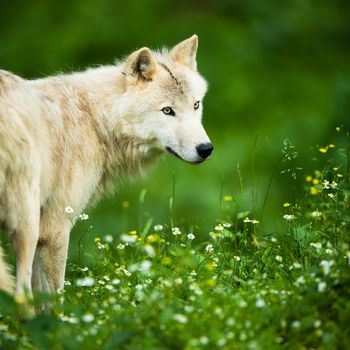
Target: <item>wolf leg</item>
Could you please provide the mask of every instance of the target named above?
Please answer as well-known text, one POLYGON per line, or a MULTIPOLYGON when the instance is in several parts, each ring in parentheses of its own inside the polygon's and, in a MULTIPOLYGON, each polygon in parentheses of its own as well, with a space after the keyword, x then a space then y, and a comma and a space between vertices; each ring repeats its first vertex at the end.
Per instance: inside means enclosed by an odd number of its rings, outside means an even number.
POLYGON ((36 252, 33 265, 33 271, 32 284, 33 290, 48 292, 53 292, 63 288, 64 284, 64 278, 67 256, 70 230, 72 225, 67 218, 61 218, 61 220, 54 220, 47 212, 42 215, 40 226, 40 240, 36 252))
POLYGON ((21 213, 19 221, 13 235, 13 241, 16 253, 16 296, 19 301, 23 299, 26 292, 30 298, 32 291, 31 284, 33 260, 39 237, 39 221, 40 215, 39 192, 38 190, 34 190, 30 191, 24 191, 23 196, 19 204, 21 213))

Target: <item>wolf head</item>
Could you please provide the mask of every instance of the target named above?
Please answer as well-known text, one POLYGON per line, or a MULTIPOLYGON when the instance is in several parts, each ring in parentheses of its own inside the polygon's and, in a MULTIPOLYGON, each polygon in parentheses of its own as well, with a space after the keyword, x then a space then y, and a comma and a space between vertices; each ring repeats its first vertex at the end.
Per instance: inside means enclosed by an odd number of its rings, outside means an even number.
POLYGON ((155 149, 168 152, 189 163, 201 163, 211 154, 213 147, 201 123, 203 104, 203 99, 207 89, 207 83, 197 71, 196 58, 198 43, 198 37, 194 34, 192 37, 180 43, 170 50, 159 52, 153 52, 147 48, 143 48, 131 54, 126 60, 123 66, 124 82, 124 91, 122 95, 122 103, 119 103, 119 114, 125 116, 123 120, 123 131, 139 140, 150 149, 155 149))

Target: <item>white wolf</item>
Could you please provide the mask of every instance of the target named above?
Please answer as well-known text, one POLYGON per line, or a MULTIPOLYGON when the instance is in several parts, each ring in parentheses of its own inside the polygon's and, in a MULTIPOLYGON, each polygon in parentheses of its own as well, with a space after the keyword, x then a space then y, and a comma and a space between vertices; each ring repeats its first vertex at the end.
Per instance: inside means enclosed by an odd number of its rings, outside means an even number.
POLYGON ((133 53, 122 62, 112 66, 105 66, 76 73, 29 81, 5 71, 0 71, 0 222, 11 234, 16 252, 16 284, 12 279, 3 257, 3 252, 0 247, 0 288, 21 298, 26 291, 31 296, 32 290, 53 291, 63 288, 69 236, 73 224, 65 211, 68 206, 74 208, 76 214, 81 212, 88 203, 96 200, 123 176, 130 176, 140 171, 162 153, 166 151, 190 163, 200 163, 210 155, 213 148, 201 123, 202 101, 208 85, 197 71, 196 60, 198 39, 195 35, 169 50, 154 52, 145 47, 133 53))

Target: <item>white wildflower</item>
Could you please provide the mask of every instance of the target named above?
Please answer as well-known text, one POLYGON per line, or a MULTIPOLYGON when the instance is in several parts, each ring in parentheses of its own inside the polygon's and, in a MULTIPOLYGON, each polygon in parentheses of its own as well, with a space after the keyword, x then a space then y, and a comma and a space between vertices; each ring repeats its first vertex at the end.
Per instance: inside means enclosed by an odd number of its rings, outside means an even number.
POLYGON ((314 242, 310 243, 310 246, 316 248, 318 250, 322 248, 322 243, 320 242, 314 242))
POLYGON ((159 231, 163 231, 163 225, 159 224, 158 224, 154 226, 154 231, 159 232, 159 231))
POLYGON ((322 260, 320 263, 321 268, 324 274, 324 275, 328 275, 332 266, 334 265, 334 261, 333 260, 327 261, 329 260, 322 260))
POLYGON ((120 269, 126 276, 131 276, 131 272, 127 270, 124 266, 121 266, 120 269))
POLYGON ((214 251, 213 245, 212 244, 208 244, 205 249, 206 251, 206 252, 210 253, 214 251))
POLYGON ((61 318, 60 319, 64 322, 67 322, 71 324, 77 324, 79 323, 79 319, 77 317, 73 317, 73 316, 70 317, 63 315, 59 317, 61 318))
POLYGON ((110 234, 106 234, 108 235, 105 235, 103 239, 106 243, 109 243, 113 242, 113 238, 114 239, 112 235, 110 234))
POLYGON ((241 308, 246 308, 248 304, 247 303, 245 300, 240 300, 239 305, 241 308))
POLYGON ((188 322, 188 318, 185 315, 181 314, 175 314, 174 316, 174 320, 180 323, 184 324, 188 322))
POLYGON ((95 282, 94 278, 90 277, 85 277, 81 279, 79 279, 76 281, 76 285, 79 287, 90 287, 94 285, 95 283, 95 282))
POLYGON ((216 239, 216 234, 213 232, 209 232, 209 235, 214 239, 216 239))
POLYGON ((145 272, 149 271, 152 265, 151 261, 147 260, 145 260, 141 262, 140 265, 140 269, 145 272))
POLYGON ((74 213, 74 209, 70 206, 66 206, 68 207, 65 207, 64 211, 66 212, 64 213, 70 214, 74 213))
POLYGON ((178 227, 174 227, 173 229, 172 227, 172 234, 176 236, 177 235, 181 235, 181 231, 178 227))
POLYGON ((195 235, 191 233, 187 235, 187 238, 190 240, 194 240, 195 239, 195 235))
POLYGON ((330 184, 328 180, 324 180, 322 184, 323 184, 323 189, 329 189, 330 188, 330 184))
POLYGON ((299 285, 304 284, 305 283, 305 279, 304 276, 299 276, 296 281, 296 284, 299 285))
POLYGON ((81 213, 80 215, 79 213, 79 218, 81 221, 85 221, 89 219, 89 215, 85 213, 81 213))
POLYGON ((90 314, 85 314, 82 316, 82 320, 87 323, 93 322, 92 321, 95 319, 94 315, 90 314))
POLYGON ((283 215, 283 218, 287 221, 291 221, 295 219, 295 216, 291 214, 287 214, 283 215))
POLYGON ((326 286, 327 286, 326 282, 322 281, 321 280, 318 284, 317 288, 318 292, 322 293, 326 290, 326 286))
POLYGON ((204 345, 208 344, 209 342, 209 341, 208 337, 204 336, 202 336, 199 340, 200 343, 204 345))
POLYGON ((235 325, 235 319, 234 319, 231 317, 227 319, 226 324, 231 327, 235 325))
POLYGON ((221 307, 216 307, 214 310, 214 314, 218 316, 222 315, 223 311, 221 307))
POLYGON ((241 259, 240 256, 233 256, 233 259, 237 261, 238 263, 241 259))
POLYGON ((275 260, 279 261, 277 262, 282 262, 283 261, 283 257, 279 255, 277 255, 276 257, 275 255, 275 260))
POLYGON ((314 325, 315 328, 319 328, 320 327, 322 322, 320 321, 322 320, 315 320, 314 325))
POLYGON ((292 268, 299 269, 301 268, 301 264, 297 262, 294 262, 292 266, 294 267, 292 268))
POLYGON ((147 243, 144 247, 144 249, 147 255, 151 256, 149 257, 154 257, 156 254, 155 249, 153 248, 154 247, 148 244, 147 243))
POLYGON ((190 305, 185 305, 184 307, 184 311, 188 313, 192 313, 195 309, 194 306, 190 305))
POLYGON ((226 339, 224 338, 222 338, 217 341, 217 345, 220 347, 222 347, 226 345, 226 339))
POLYGON ((121 243, 120 242, 117 246, 117 249, 123 250, 125 247, 125 245, 121 243))
POLYGON ((121 240, 126 243, 132 243, 136 242, 137 238, 138 237, 134 235, 122 234, 120 237, 121 240))
POLYGON ((225 228, 220 224, 216 226, 215 227, 215 231, 221 231, 225 228))
POLYGON ((293 328, 300 328, 301 324, 302 323, 298 320, 294 320, 291 325, 292 325, 293 328))
POLYGON ((197 284, 193 284, 189 286, 189 289, 193 291, 196 295, 200 296, 203 295, 203 292, 197 284))
POLYGON ((266 305, 265 301, 261 298, 258 298, 256 301, 255 305, 257 306, 255 307, 261 308, 266 306, 266 305))

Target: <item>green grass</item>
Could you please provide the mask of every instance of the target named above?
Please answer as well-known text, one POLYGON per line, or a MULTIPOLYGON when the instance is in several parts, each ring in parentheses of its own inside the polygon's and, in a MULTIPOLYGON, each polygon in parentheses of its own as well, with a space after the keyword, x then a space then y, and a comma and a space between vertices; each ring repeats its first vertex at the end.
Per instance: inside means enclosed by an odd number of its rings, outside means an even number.
POLYGON ((169 202, 170 219, 161 225, 142 213, 145 192, 140 194, 140 219, 133 225, 139 229, 116 236, 105 233, 97 237, 90 235, 93 218, 79 223, 80 234, 74 255, 70 257, 67 269, 65 290, 56 295, 37 295, 34 303, 51 302, 54 312, 26 319, 18 317, 20 307, 8 295, 0 294, 0 346, 5 349, 290 349, 350 349, 350 258, 349 235, 350 230, 349 136, 344 132, 344 143, 315 148, 314 168, 306 171, 299 169, 294 162, 297 155, 289 142, 284 144, 280 160, 273 171, 266 193, 267 199, 275 176, 281 172, 290 177, 292 183, 289 203, 280 203, 281 213, 275 230, 265 231, 263 227, 263 208, 268 205, 265 199, 261 209, 246 210, 243 206, 240 194, 221 193, 220 218, 214 218, 210 232, 194 225, 176 227, 177 221, 174 215, 176 187, 169 202), (304 195, 294 199, 295 186, 304 188, 304 195))

